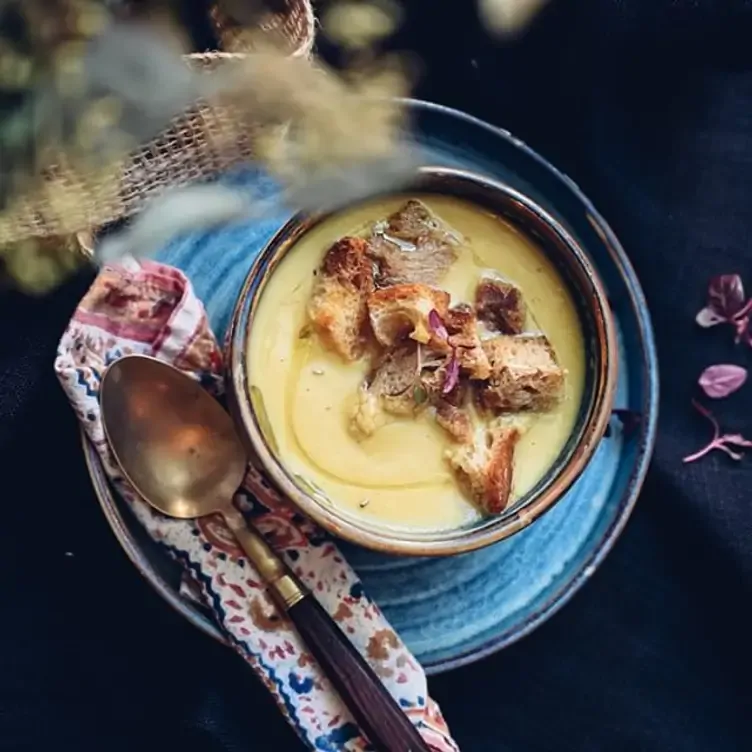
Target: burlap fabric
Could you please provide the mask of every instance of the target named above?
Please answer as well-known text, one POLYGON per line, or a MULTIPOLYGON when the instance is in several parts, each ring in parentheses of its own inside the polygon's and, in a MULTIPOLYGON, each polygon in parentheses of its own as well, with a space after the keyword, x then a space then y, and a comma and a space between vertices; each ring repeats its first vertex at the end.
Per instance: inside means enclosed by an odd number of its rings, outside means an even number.
MULTIPOLYGON (((62 161, 45 171, 43 188, 27 198, 15 203, 0 215, 0 245, 31 237, 62 235, 94 228, 133 214, 149 199, 169 186, 184 185, 197 179, 209 177, 253 156, 253 139, 245 124, 226 107, 200 104, 176 118, 163 133, 128 156, 119 168, 99 176, 77 172, 62 161)), ((237 64, 253 49, 254 40, 267 38, 277 44, 283 39, 285 50, 292 56, 311 55, 315 33, 315 20, 310 0, 289 0, 286 14, 273 14, 261 22, 257 30, 243 30, 213 9, 212 19, 224 50, 185 55, 186 65, 206 70, 237 64)))
POLYGON ((238 25, 228 18, 216 4, 211 7, 210 14, 211 20, 224 52, 239 53, 246 53, 253 50, 258 30, 265 36, 274 37, 280 42, 286 52, 292 56, 305 56, 310 54, 313 49, 315 20, 310 0, 285 0, 287 12, 270 14, 259 22, 258 29, 247 29, 238 25))

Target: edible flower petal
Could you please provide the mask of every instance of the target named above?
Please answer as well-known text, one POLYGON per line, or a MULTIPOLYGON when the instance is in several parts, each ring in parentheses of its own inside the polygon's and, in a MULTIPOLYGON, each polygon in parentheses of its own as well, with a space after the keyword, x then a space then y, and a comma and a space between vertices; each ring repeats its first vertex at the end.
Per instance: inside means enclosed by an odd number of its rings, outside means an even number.
POLYGON ((442 390, 443 395, 449 394, 457 385, 459 378, 460 369, 456 349, 453 349, 447 365, 446 375, 442 390))
POLYGON ((449 335, 443 320, 438 312, 433 308, 428 315, 428 321, 429 327, 433 335, 439 339, 447 342, 449 335))

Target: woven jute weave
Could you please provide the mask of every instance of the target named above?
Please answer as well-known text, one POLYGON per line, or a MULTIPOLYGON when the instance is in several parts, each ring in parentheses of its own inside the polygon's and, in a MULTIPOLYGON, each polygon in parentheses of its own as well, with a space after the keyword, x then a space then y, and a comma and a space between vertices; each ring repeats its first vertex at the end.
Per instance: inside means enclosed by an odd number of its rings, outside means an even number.
MULTIPOLYGON (((198 179, 207 178, 254 157, 253 136, 243 118, 238 118, 229 107, 200 104, 175 119, 162 134, 124 159, 118 170, 110 168, 101 175, 78 173, 61 160, 53 167, 45 171, 43 187, 29 198, 17 202, 0 215, 0 246, 33 236, 65 235, 98 227, 133 214, 148 200, 168 187, 185 185, 198 179)), ((284 38, 286 54, 297 57, 311 55, 315 34, 315 22, 310 0, 288 0, 288 13, 270 16, 252 33, 237 28, 214 10, 212 17, 223 45, 234 50, 191 54, 184 57, 186 65, 207 70, 240 64, 253 49, 253 40, 268 38, 277 45, 284 38)))
POLYGON ((281 44, 283 51, 294 57, 311 55, 315 37, 315 22, 313 10, 309 0, 285 0, 286 12, 270 14, 259 21, 258 29, 243 29, 226 16, 217 5, 213 5, 210 12, 211 20, 222 47, 225 52, 245 53, 254 51, 255 46, 254 41, 259 38, 257 32, 261 32, 263 36, 275 38, 281 44))

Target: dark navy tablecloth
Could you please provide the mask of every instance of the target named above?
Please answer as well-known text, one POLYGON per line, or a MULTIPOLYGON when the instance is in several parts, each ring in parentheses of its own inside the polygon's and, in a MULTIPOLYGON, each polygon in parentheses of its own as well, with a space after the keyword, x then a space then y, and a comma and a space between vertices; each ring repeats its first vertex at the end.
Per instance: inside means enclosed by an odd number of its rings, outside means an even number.
MULTIPOLYGON (((510 129, 571 174, 596 203, 621 238, 642 280, 653 316, 661 359, 662 413, 654 462, 637 508, 623 536, 591 582, 552 620, 520 643, 482 663, 432 680, 431 687, 465 752, 635 752, 728 752, 751 748, 752 456, 737 464, 720 454, 686 467, 680 458, 705 442, 709 428, 689 407, 698 373, 711 362, 728 360, 752 367, 752 349, 735 349, 727 336, 698 330, 692 322, 712 274, 740 272, 752 290, 752 3, 740 0, 554 0, 531 34, 517 44, 501 48, 479 32, 470 0, 411 1, 402 43, 414 48, 427 64, 418 94, 468 111, 510 129)), ((127 562, 97 508, 79 450, 76 423, 50 369, 57 340, 89 279, 80 278, 49 298, 33 301, 6 292, 0 295, 0 500, 0 749, 24 752, 76 750, 222 752, 299 749, 266 693, 238 660, 172 614, 127 562)), ((752 383, 716 410, 725 425, 752 438, 752 383)))

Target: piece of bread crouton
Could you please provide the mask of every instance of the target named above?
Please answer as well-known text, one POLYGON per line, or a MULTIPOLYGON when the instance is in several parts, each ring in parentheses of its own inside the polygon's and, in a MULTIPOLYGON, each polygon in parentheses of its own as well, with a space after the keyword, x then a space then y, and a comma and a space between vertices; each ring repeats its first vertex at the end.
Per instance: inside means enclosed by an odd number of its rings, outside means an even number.
POLYGON ((327 252, 318 273, 318 278, 308 305, 308 315, 313 327, 325 345, 338 353, 347 361, 357 360, 364 353, 368 318, 367 296, 373 291, 373 265, 366 252, 368 244, 362 238, 345 237, 333 245, 327 252))
POLYGON ((470 441, 446 451, 446 458, 458 479, 484 511, 490 514, 497 514, 504 510, 508 504, 512 489, 514 458, 514 450, 520 435, 519 429, 513 426, 499 426, 478 428, 470 441))
POLYGON ((429 323, 431 330, 431 337, 428 344, 431 351, 447 355, 454 353, 462 370, 469 378, 483 380, 490 376, 490 366, 480 341, 475 313, 471 306, 464 304, 458 304, 447 311, 445 316, 431 316, 429 323))
POLYGON ((466 410, 454 405, 450 401, 443 399, 435 399, 432 403, 435 410, 435 417, 437 424, 450 434, 453 440, 462 444, 467 444, 473 441, 473 428, 471 420, 466 410))
POLYGON ((450 300, 449 294, 436 288, 421 284, 404 284, 389 287, 374 291, 368 297, 368 309, 372 328, 375 336, 379 343, 386 347, 392 347, 401 341, 409 337, 418 342, 427 343, 431 338, 431 328, 429 322, 429 314, 435 309, 441 317, 445 316, 450 300))
POLYGON ((387 422, 382 413, 400 416, 414 416, 424 405, 416 396, 416 389, 419 385, 418 358, 418 344, 408 340, 405 344, 382 355, 359 390, 358 398, 351 419, 351 429, 356 436, 370 436, 387 422))
POLYGON ((377 267, 376 280, 379 287, 409 283, 438 284, 457 257, 459 248, 459 237, 440 220, 420 201, 411 198, 385 221, 377 223, 369 243, 369 252, 377 267))
POLYGON ((414 394, 415 388, 418 384, 418 360, 417 345, 413 342, 385 354, 380 360, 370 377, 370 391, 379 395, 384 410, 390 414, 399 415, 413 415, 419 406, 414 394))
POLYGON ((515 284, 493 277, 484 277, 478 284, 475 294, 475 301, 477 316, 490 330, 505 334, 519 334, 524 331, 527 314, 526 307, 521 291, 515 284))
POLYGON ((556 405, 562 397, 564 384, 564 374, 556 359, 555 354, 547 338, 540 334, 513 335, 502 335, 483 341, 483 348, 487 355, 491 366, 491 376, 479 389, 478 396, 481 406, 497 411, 546 411, 556 405))
POLYGON ((455 350, 461 369, 468 373, 470 378, 482 380, 487 379, 491 372, 488 357, 482 347, 478 334, 477 321, 474 311, 469 305, 459 304, 448 311, 446 316, 445 323, 448 334, 448 345, 455 350))
POLYGON ((467 402, 470 395, 470 388, 467 379, 458 379, 456 384, 450 391, 445 393, 444 389, 447 379, 447 361, 435 368, 430 368, 421 374, 421 386, 425 393, 426 401, 433 409, 436 422, 441 427, 457 442, 468 442, 472 440, 473 430, 469 415, 463 407, 467 402))
POLYGON ((459 235, 434 214, 423 202, 417 199, 410 198, 400 208, 388 217, 387 222, 389 232, 402 240, 416 241, 436 238, 455 246, 459 241, 459 235))
POLYGON ((470 393, 470 386, 468 380, 463 378, 452 379, 449 372, 451 368, 451 356, 440 356, 444 360, 435 361, 431 354, 424 355, 424 362, 428 361, 428 367, 423 370, 421 376, 421 384, 425 389, 428 399, 433 403, 439 400, 444 400, 456 407, 460 407, 465 404, 470 393), (453 387, 450 383, 447 391, 447 386, 450 381, 454 382, 453 387))

